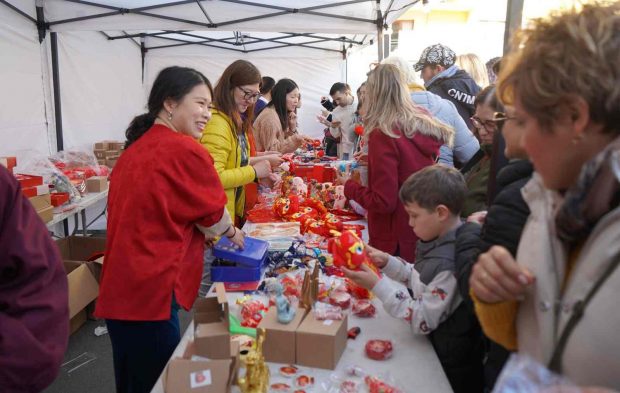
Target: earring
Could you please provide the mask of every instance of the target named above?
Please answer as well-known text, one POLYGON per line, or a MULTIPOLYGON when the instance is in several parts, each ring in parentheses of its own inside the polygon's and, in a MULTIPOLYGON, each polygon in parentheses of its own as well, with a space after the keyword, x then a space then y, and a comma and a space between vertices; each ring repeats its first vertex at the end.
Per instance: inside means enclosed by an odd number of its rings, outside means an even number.
POLYGON ((572 141, 573 145, 578 145, 582 141, 584 137, 583 134, 580 134, 572 138, 571 143, 572 141))
POLYGON ((171 121, 172 119, 172 112, 168 112, 168 120, 171 121))

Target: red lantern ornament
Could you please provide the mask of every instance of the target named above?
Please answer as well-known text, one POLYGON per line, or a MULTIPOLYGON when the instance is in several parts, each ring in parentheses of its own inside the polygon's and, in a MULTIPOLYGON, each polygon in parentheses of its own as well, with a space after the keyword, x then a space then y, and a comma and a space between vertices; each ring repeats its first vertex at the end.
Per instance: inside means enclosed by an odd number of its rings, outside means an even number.
POLYGON ((334 265, 340 267, 345 267, 351 270, 359 270, 361 265, 364 263, 373 266, 364 248, 364 245, 361 239, 352 231, 347 231, 338 236, 328 241, 328 251, 333 255, 334 261, 334 265))
POLYGON ((356 135, 361 136, 364 134, 364 129, 363 125, 358 125, 356 126, 355 126, 354 130, 356 134, 356 135))
POLYGON ((325 153, 323 150, 319 150, 318 152, 317 150, 317 156, 320 158, 324 157, 325 153))

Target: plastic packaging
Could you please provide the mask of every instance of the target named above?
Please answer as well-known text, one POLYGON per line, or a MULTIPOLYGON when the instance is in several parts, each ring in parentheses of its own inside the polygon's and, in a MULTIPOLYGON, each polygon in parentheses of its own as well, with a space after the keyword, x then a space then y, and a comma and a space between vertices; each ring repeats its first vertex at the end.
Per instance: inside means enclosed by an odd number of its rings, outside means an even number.
POLYGON ((526 355, 512 354, 503 369, 494 388, 493 393, 536 393, 540 392, 551 393, 579 393, 583 390, 580 389, 566 378, 554 373, 532 358, 526 355))
POLYGON ((352 313, 356 316, 362 318, 370 318, 375 317, 377 312, 375 307, 370 300, 366 299, 354 299, 352 306, 352 313))
POLYGON ((370 340, 366 343, 365 348, 365 352, 367 356, 371 359, 380 361, 388 359, 392 356, 393 346, 391 341, 387 340, 370 340))
POLYGON ((315 320, 342 320, 344 316, 343 317, 343 312, 341 308, 337 306, 334 306, 330 304, 320 302, 316 302, 313 309, 315 320))

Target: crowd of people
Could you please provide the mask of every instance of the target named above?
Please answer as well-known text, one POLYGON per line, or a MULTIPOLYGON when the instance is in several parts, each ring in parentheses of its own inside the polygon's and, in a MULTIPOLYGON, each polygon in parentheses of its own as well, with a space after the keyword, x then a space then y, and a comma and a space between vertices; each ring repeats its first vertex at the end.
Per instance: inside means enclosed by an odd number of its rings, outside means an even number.
MULTIPOLYGON (((381 278, 365 267, 358 271, 343 269, 347 277, 375 294, 390 315, 410 325, 412 334, 428 335, 454 392, 491 392, 511 352, 526 355, 590 392, 620 389, 620 347, 613 331, 620 321, 612 306, 620 279, 620 163, 620 4, 596 4, 535 21, 515 35, 511 53, 485 64, 473 54, 458 55, 444 44, 428 46, 414 65, 399 57, 389 57, 373 67, 355 96, 347 83, 336 82, 322 99, 325 153, 346 160, 356 160, 369 174, 364 182, 340 172, 335 182, 344 186, 344 195, 367 211, 370 259, 385 275, 381 278), (402 291, 393 281, 405 284, 410 292, 402 291), (418 71, 424 84, 415 83, 418 71)), ((127 146, 110 178, 106 255, 95 316, 105 319, 112 343, 117 392, 149 392, 180 339, 178 308, 190 309, 198 294, 208 288, 209 243, 221 235, 243 248, 245 214, 256 202, 259 184, 271 187, 276 180, 272 170, 282 163, 282 154, 293 152, 310 140, 296 122, 302 93, 296 81, 266 77, 249 61, 237 60, 226 68, 214 88, 203 74, 190 68, 170 67, 159 72, 148 98, 148 112, 133 119, 126 132, 127 146)), ((1 229, 0 321, 14 339, 0 339, 0 385, 8 391, 39 391, 54 379, 67 342, 66 286, 60 263, 42 224, 37 221, 12 179, 0 168, 2 220, 1 229)))

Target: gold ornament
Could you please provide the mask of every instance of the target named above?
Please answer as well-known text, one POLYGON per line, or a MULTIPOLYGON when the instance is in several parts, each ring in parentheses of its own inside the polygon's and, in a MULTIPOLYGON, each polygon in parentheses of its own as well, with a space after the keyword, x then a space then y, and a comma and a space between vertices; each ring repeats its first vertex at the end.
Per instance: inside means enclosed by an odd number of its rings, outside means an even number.
POLYGON ((263 355, 263 345, 265 337, 265 329, 259 328, 257 331, 256 345, 254 349, 251 349, 245 359, 245 364, 246 372, 244 377, 238 377, 238 385, 242 393, 267 393, 270 379, 270 372, 263 355))

